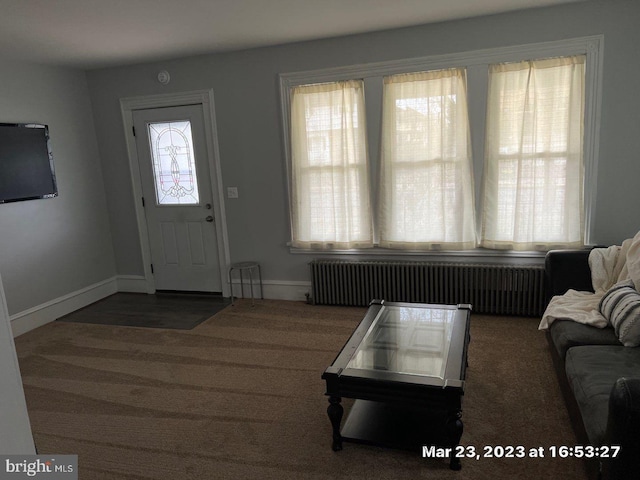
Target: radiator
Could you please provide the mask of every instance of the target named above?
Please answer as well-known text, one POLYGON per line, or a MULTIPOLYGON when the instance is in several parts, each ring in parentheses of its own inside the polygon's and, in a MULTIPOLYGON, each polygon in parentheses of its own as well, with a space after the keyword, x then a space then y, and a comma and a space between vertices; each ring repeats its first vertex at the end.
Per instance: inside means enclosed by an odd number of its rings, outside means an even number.
POLYGON ((312 300, 314 304, 358 306, 367 306, 372 299, 383 299, 388 301, 445 304, 471 303, 474 312, 509 315, 541 316, 544 308, 544 267, 540 265, 509 265, 381 261, 360 261, 314 260, 310 262, 312 285, 312 300))

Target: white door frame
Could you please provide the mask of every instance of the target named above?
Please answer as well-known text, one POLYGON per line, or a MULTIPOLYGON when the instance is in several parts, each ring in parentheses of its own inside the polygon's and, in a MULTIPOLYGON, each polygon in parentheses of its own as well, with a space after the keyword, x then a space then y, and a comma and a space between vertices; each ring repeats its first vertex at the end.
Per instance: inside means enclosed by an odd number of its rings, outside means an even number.
POLYGON ((210 180, 214 197, 213 208, 218 248, 218 255, 223 297, 229 297, 231 293, 226 280, 226 273, 230 260, 230 252, 224 202, 222 175, 218 145, 213 89, 186 92, 122 98, 120 104, 128 155, 137 223, 140 236, 140 242, 147 292, 151 294, 156 292, 155 281, 151 269, 151 254, 149 236, 142 200, 143 195, 139 161, 135 137, 133 133, 133 112, 137 110, 190 105, 202 105, 210 175, 210 180))

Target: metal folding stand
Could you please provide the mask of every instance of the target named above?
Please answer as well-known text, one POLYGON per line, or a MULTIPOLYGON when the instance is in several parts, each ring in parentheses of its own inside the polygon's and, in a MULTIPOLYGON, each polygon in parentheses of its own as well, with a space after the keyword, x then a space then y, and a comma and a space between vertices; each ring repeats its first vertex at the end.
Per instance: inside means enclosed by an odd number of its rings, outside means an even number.
POLYGON ((254 269, 257 269, 259 281, 261 299, 264 299, 260 264, 258 262, 250 261, 244 262, 234 263, 230 265, 228 273, 229 282, 231 293, 231 304, 234 305, 234 299, 232 279, 232 273, 235 269, 239 272, 241 288, 241 294, 244 299, 244 289, 243 272, 248 272, 252 306, 254 305, 253 280, 253 273, 254 269))

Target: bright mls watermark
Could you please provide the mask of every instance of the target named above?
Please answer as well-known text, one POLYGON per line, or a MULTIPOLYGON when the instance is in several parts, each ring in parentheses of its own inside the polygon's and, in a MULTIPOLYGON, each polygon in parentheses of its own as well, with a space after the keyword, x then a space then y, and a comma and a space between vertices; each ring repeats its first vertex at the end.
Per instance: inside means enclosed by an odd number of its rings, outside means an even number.
POLYGON ((78 480, 78 455, 0 455, 0 480, 34 479, 61 480, 78 480))

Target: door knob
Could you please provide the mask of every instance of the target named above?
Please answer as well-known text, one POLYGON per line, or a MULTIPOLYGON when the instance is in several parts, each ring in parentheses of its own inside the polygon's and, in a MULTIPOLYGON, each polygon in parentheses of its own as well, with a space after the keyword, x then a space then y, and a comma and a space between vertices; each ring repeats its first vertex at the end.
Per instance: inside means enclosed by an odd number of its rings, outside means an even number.
POLYGON ((212 222, 214 221, 214 217, 212 216, 207 216, 205 220, 208 222, 212 222))

